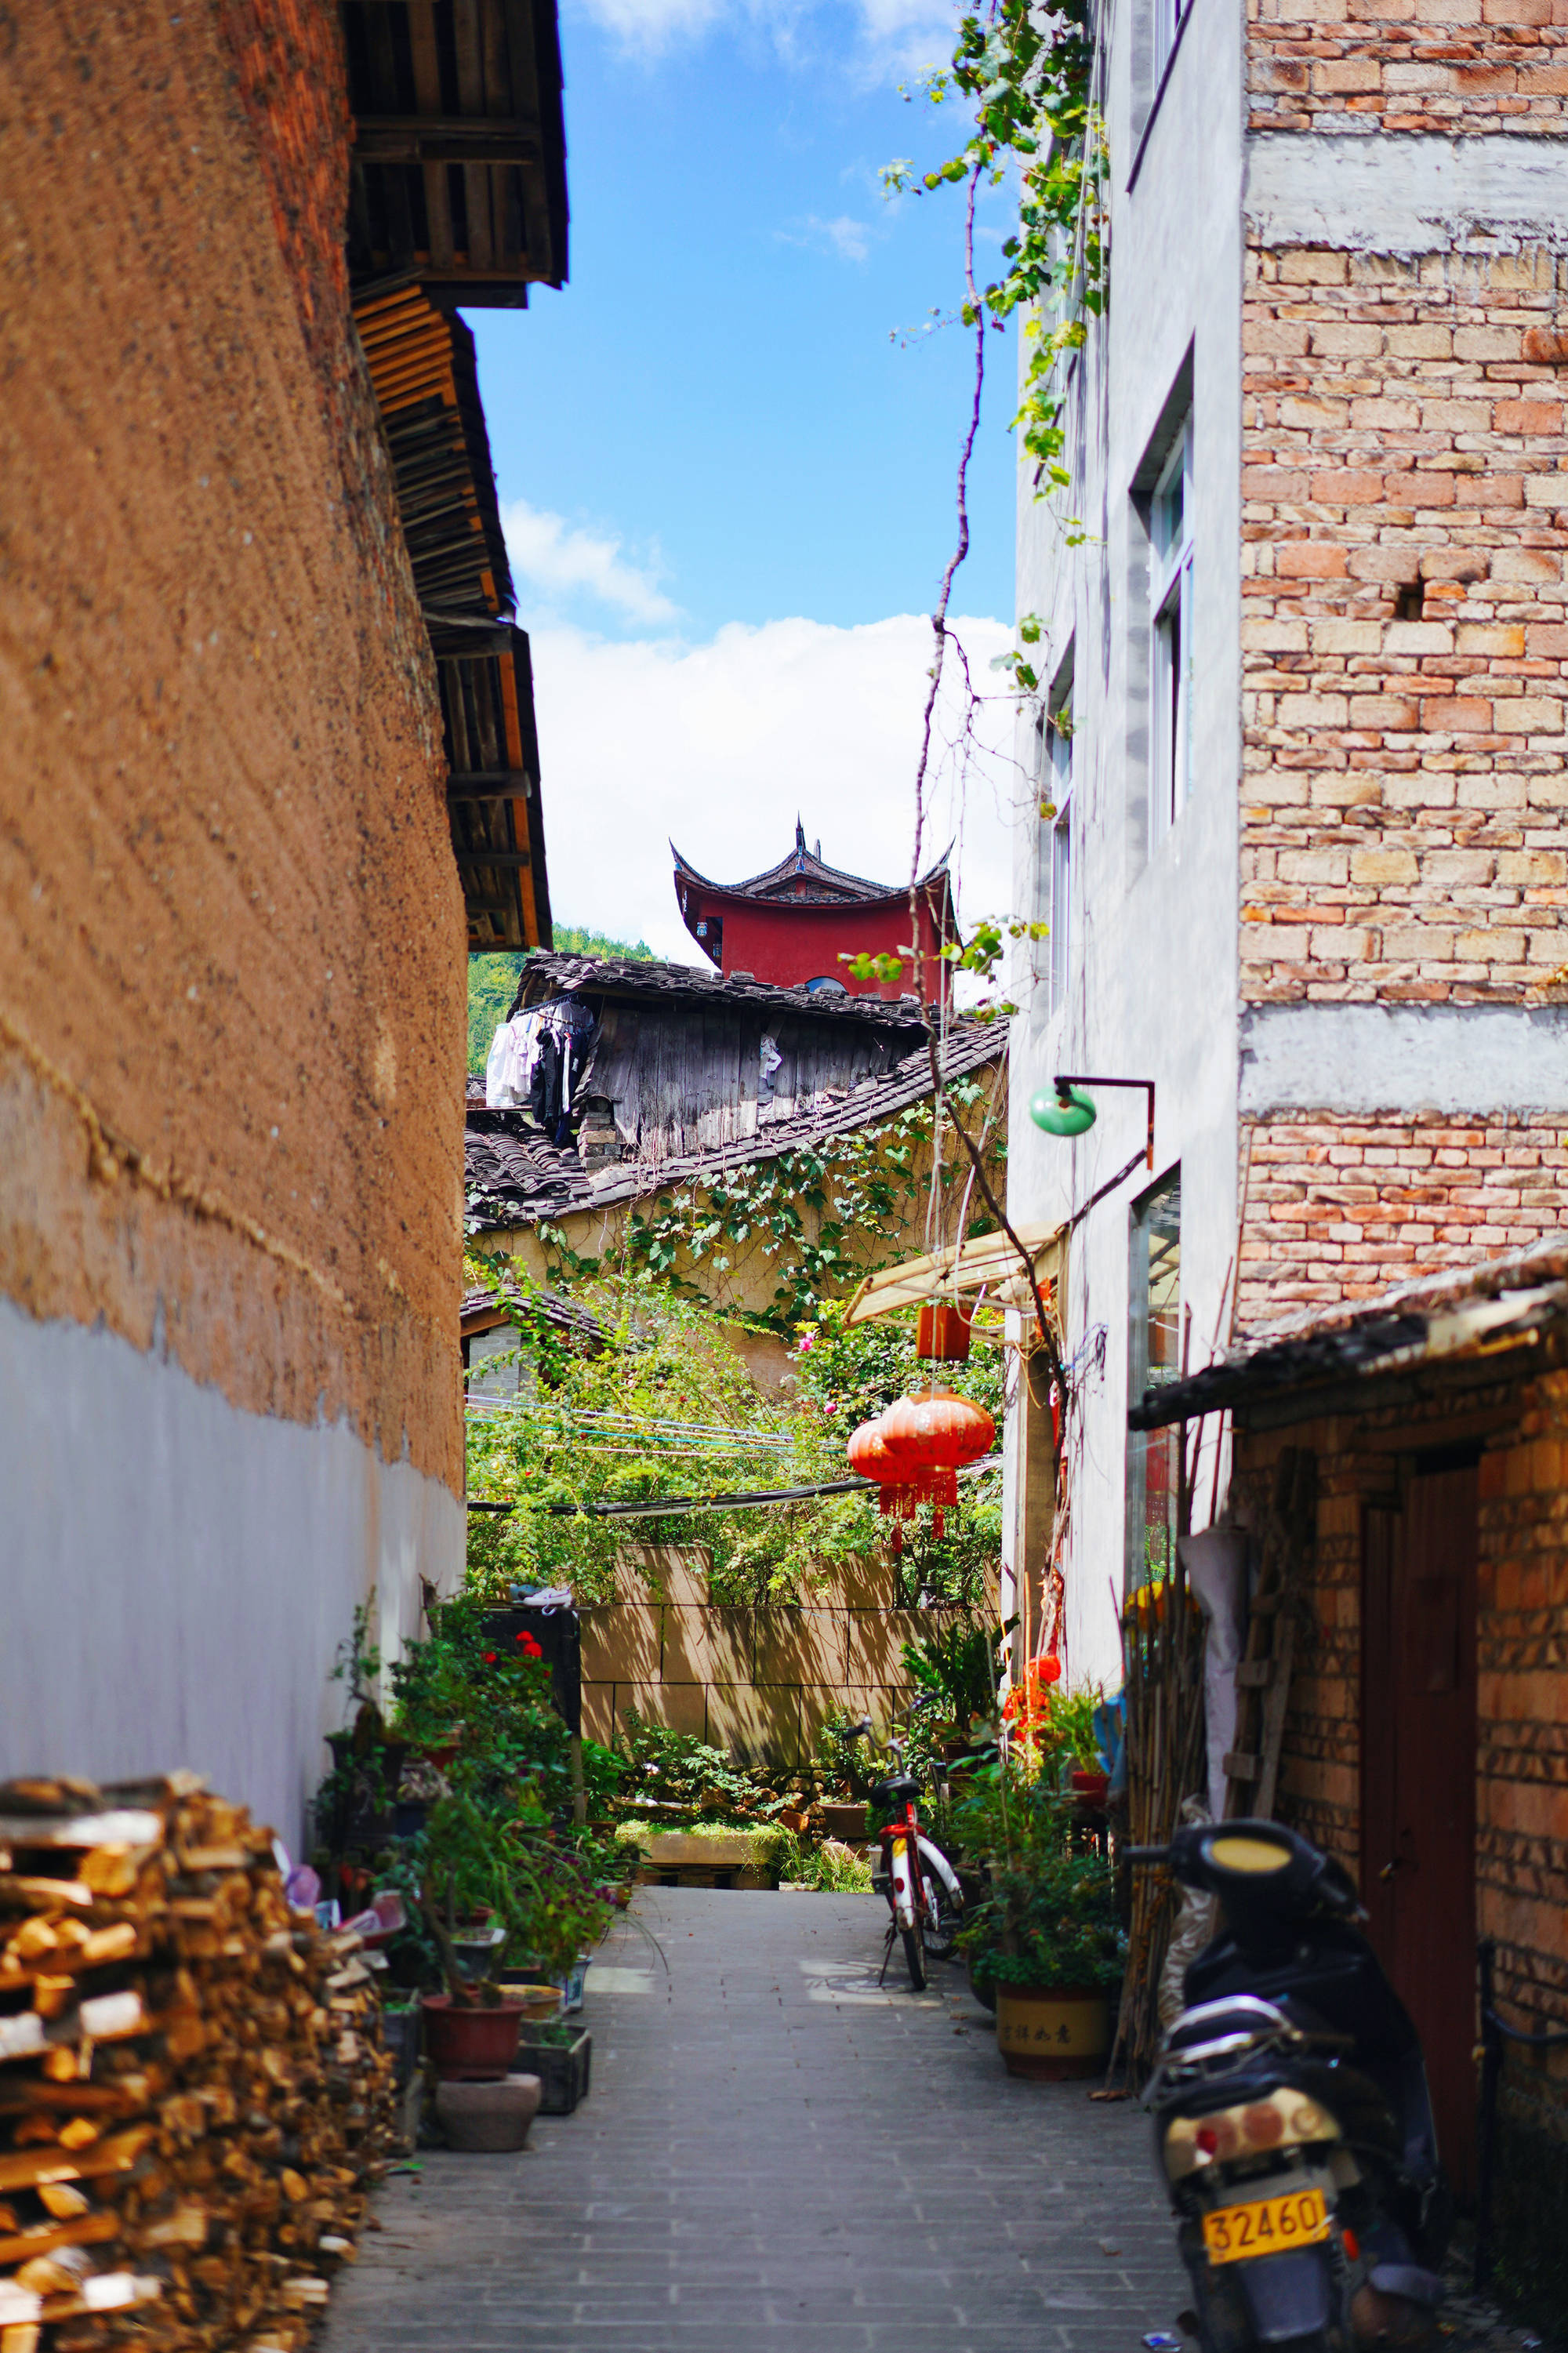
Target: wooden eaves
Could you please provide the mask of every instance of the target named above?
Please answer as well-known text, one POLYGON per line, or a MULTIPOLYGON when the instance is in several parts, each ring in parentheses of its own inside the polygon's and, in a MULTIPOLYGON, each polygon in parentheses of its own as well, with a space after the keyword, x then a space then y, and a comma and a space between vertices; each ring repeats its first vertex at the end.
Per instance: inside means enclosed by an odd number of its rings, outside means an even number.
MULTIPOLYGON (((988 1289, 995 1304, 1023 1311, 1033 1306, 1016 1250, 1007 1234, 999 1231, 885 1269, 866 1278, 853 1295, 845 1321, 852 1325, 940 1297, 988 1289)), ((1014 1229, 1030 1255, 1042 1290, 1059 1282, 1062 1247, 1068 1229, 1063 1222, 1023 1224, 1014 1229)))

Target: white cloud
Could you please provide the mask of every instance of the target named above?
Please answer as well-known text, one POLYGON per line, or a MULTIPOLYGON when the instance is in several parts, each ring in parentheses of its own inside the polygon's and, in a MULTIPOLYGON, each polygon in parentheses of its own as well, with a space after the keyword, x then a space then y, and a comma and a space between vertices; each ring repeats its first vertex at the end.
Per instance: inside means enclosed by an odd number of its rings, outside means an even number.
POLYGON ((576 601, 584 596, 636 622, 656 623, 676 619, 678 609, 658 586, 655 573, 623 557, 619 538, 601 536, 568 523, 561 517, 518 501, 502 506, 501 520, 513 574, 549 599, 576 601))
POLYGON ((613 35, 625 48, 656 55, 676 42, 699 37, 727 14, 726 0, 578 0, 583 11, 613 35))
POLYGON ((864 262, 868 256, 873 232, 870 225, 845 215, 827 221, 812 215, 775 233, 781 242, 810 249, 832 252, 844 260, 858 263, 864 262))
POLYGON ((900 74, 914 73, 928 66, 948 64, 952 56, 958 13, 949 0, 857 0, 863 47, 883 69, 900 74))
MULTIPOLYGON (((574 6, 610 34, 626 51, 652 59, 680 44, 697 41, 717 27, 763 32, 782 56, 801 57, 816 45, 801 37, 812 20, 830 13, 822 0, 574 0, 574 6)), ((857 0, 847 13, 840 0, 829 0, 829 8, 849 15, 864 69, 873 75, 912 73, 930 64, 946 64, 951 57, 957 11, 952 0, 857 0)))
MULTIPOLYGON (((674 902, 668 837, 700 870, 717 881, 741 880, 776 862, 792 845, 796 813, 829 863, 892 884, 908 877, 912 839, 913 778, 932 636, 923 617, 906 616, 847 628, 798 618, 721 628, 709 643, 606 642, 569 627, 531 632, 551 899, 558 918, 636 940, 677 961, 701 961, 674 902)), ((1007 913, 1012 902, 1009 830, 1015 789, 1012 708, 1002 697, 985 706, 981 726, 991 745, 959 792, 950 747, 940 744, 923 835, 922 864, 931 863, 956 834, 953 864, 964 919, 1007 913)), ((981 693, 998 688, 986 663, 1012 642, 1006 626, 990 618, 957 622, 981 693)))

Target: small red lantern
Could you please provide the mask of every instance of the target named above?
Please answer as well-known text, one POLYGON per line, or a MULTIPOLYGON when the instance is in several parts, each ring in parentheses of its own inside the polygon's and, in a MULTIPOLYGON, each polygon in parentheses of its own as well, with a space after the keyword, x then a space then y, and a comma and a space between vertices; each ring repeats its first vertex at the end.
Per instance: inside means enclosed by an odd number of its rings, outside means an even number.
POLYGON ((972 1321, 955 1303, 926 1302, 919 1309, 916 1352, 919 1359, 942 1363, 968 1361, 971 1351, 972 1321))

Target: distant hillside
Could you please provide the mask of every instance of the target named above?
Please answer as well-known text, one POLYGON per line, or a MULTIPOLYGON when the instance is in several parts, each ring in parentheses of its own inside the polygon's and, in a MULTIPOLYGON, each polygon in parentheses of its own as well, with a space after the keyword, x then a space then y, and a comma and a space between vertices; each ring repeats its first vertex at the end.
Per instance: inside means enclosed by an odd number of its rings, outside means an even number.
MULTIPOLYGON (((482 1074, 496 1028, 505 1017, 515 994, 524 958, 524 952, 504 951, 472 955, 468 960, 468 1071, 482 1074)), ((646 944, 619 941, 584 928, 557 924, 554 928, 555 951, 653 961, 653 952, 646 944)))

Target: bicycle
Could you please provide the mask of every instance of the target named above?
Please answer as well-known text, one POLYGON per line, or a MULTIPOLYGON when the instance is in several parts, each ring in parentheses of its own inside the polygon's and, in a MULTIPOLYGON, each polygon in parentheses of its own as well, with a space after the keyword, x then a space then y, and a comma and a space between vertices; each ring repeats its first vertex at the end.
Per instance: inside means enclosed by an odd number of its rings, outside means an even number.
MULTIPOLYGON (((926 1957, 949 1958, 963 1920, 963 1894, 957 1875, 939 1847, 920 1828, 918 1810, 919 1784, 904 1768, 904 1741, 889 1737, 885 1746, 896 1764, 896 1772, 873 1784, 870 1800, 891 1817, 879 1830, 882 1868, 880 1883, 891 1913, 879 1984, 883 1983, 895 1940, 900 1937, 912 1989, 922 1992, 927 1985, 926 1957)), ((847 1738, 871 1737, 871 1721, 867 1717, 848 1729, 847 1738)))

